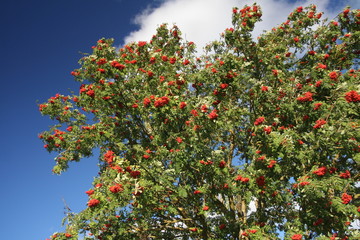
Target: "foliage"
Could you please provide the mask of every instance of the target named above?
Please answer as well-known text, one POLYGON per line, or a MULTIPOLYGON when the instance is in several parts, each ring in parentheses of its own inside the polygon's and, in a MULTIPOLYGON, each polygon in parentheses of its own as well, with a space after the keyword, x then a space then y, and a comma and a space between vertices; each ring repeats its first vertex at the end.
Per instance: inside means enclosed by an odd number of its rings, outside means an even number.
POLYGON ((89 196, 87 208, 78 214, 68 214, 66 233, 56 233, 50 239, 77 239, 79 233, 86 239, 277 239, 282 231, 287 239, 343 239, 360 237, 359 231, 351 228, 350 223, 359 218, 359 189, 355 186, 359 179, 360 147, 360 107, 358 57, 360 50, 360 11, 347 8, 332 21, 321 21, 314 5, 305 8, 299 7, 290 14, 287 21, 254 40, 251 33, 256 22, 260 21, 262 11, 258 5, 233 8, 232 27, 225 30, 221 39, 206 47, 207 52, 202 58, 195 54, 195 43, 182 40, 180 30, 175 26, 169 29, 166 24, 160 26, 150 42, 131 43, 118 50, 112 46, 113 39, 99 39, 92 53, 80 59, 81 67, 72 73, 82 84, 78 95, 68 96, 58 94, 40 106, 40 111, 59 123, 40 135, 48 152, 59 152, 53 172, 59 174, 68 168, 68 163, 91 155, 94 149, 100 149, 100 171, 93 183, 93 188, 86 192, 89 196))

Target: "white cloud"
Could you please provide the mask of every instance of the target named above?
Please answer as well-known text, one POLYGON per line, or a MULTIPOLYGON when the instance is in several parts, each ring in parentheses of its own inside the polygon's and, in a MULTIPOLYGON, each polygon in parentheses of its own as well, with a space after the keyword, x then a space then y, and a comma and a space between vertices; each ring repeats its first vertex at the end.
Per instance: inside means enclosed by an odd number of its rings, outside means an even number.
MULTIPOLYGON (((138 30, 131 32, 124 40, 125 43, 135 41, 149 41, 155 32, 157 27, 163 23, 174 24, 180 27, 184 38, 189 41, 193 41, 201 48, 211 41, 219 39, 220 33, 224 32, 225 28, 231 27, 231 20, 232 8, 235 6, 241 8, 246 4, 251 5, 256 1, 252 0, 245 0, 241 1, 237 0, 165 0, 155 8, 149 8, 138 14, 134 19, 134 23, 139 26, 138 30)), ((254 33, 256 37, 265 30, 269 30, 273 27, 285 21, 289 13, 297 7, 310 5, 312 3, 316 4, 319 11, 324 11, 329 18, 335 16, 346 4, 353 5, 354 8, 360 4, 353 0, 343 1, 340 8, 336 7, 336 13, 333 10, 330 0, 302 0, 291 3, 285 0, 257 0, 256 2, 262 7, 263 13, 263 21, 257 24, 254 33)))
POLYGON ((356 0, 348 0, 347 2, 346 0, 344 6, 347 5, 351 6, 352 9, 359 9, 360 7, 360 1, 356 0))
POLYGON ((256 198, 252 198, 249 204, 249 208, 247 213, 247 217, 249 217, 252 213, 256 212, 257 208, 256 210, 256 198))
POLYGON ((125 42, 143 40, 149 40, 159 25, 163 23, 175 24, 180 27, 183 34, 183 37, 190 41, 192 41, 203 46, 208 42, 219 38, 219 34, 227 27, 231 26, 231 8, 236 5, 236 0, 224 0, 220 1, 216 0, 172 0, 170 1, 166 1, 158 8, 149 10, 148 9, 138 15, 135 19, 135 23, 139 25, 140 29, 131 33, 125 38, 125 42))

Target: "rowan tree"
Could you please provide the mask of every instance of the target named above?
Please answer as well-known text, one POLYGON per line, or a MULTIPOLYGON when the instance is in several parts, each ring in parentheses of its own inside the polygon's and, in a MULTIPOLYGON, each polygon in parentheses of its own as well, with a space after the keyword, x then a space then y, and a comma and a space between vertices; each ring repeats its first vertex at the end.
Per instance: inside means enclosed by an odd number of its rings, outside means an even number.
POLYGON ((227 28, 219 40, 208 45, 202 57, 195 53, 195 43, 182 40, 180 29, 162 24, 149 42, 129 43, 120 49, 114 48, 112 39, 100 39, 90 53, 80 59, 80 68, 71 73, 81 84, 79 93, 71 95, 56 95, 40 106, 41 113, 57 121, 57 125, 39 135, 48 151, 58 153, 53 173, 59 174, 67 169, 69 161, 78 161, 91 155, 96 148, 100 150, 99 164, 100 168, 91 188, 86 191, 89 197, 86 209, 79 213, 68 214, 65 232, 52 234, 51 239, 77 239, 80 234, 84 234, 83 239, 276 239, 354 239, 360 236, 359 231, 349 225, 360 217, 359 189, 360 137, 360 77, 358 66, 360 47, 360 11, 346 8, 332 21, 322 20, 314 5, 296 8, 288 17, 287 21, 254 39, 252 32, 255 25, 262 17, 260 5, 232 9, 232 27, 227 28))

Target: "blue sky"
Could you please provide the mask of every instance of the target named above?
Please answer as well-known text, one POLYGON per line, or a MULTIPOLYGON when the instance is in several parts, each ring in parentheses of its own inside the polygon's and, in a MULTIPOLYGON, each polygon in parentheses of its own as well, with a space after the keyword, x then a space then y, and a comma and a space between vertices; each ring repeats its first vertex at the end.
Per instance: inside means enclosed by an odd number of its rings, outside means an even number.
MULTIPOLYGON (((12 240, 24 239, 29 240, 45 239, 54 232, 61 230, 61 221, 63 217, 64 207, 63 198, 73 211, 79 211, 86 207, 87 196, 84 192, 90 188, 93 177, 97 174, 97 157, 85 159, 79 163, 72 164, 69 170, 60 176, 53 175, 51 171, 54 157, 45 150, 37 135, 54 123, 39 113, 37 103, 45 102, 48 98, 58 93, 68 94, 70 89, 77 91, 80 83, 75 82, 69 72, 78 67, 77 61, 81 58, 80 52, 90 52, 92 47, 101 37, 114 38, 116 45, 120 46, 126 41, 149 40, 155 31, 156 25, 164 22, 177 23, 182 30, 186 38, 202 46, 207 42, 218 37, 220 32, 230 25, 231 7, 236 5, 241 7, 245 1, 227 0, 174 0, 170 1, 152 0, 64 0, 60 1, 38 0, 22 0, 12 1, 2 1, 0 11, 1 35, 0 82, 1 86, 0 103, 1 110, 0 127, 1 136, 0 153, 0 178, 1 182, 0 211, 1 239, 12 240)), ((264 29, 270 29, 274 24, 285 20, 287 14, 295 7, 311 2, 316 2, 322 10, 328 11, 330 17, 339 6, 344 6, 352 1, 319 0, 315 1, 294 1, 258 0, 263 7, 265 19, 256 31, 257 35, 264 29), (279 14, 279 7, 283 8, 283 14, 279 14)))

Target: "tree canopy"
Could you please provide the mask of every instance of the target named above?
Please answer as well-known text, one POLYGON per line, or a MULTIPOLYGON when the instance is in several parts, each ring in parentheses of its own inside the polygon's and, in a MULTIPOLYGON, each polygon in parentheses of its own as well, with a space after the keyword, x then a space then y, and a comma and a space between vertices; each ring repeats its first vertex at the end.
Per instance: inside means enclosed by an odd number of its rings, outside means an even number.
POLYGON ((257 21, 261 20, 261 7, 256 5, 232 9, 232 25, 221 34, 221 39, 208 44, 204 56, 197 55, 195 43, 183 40, 178 26, 160 25, 151 40, 128 44, 119 49, 113 46, 113 39, 100 39, 90 53, 79 59, 80 67, 71 73, 81 84, 79 94, 67 95, 56 94, 45 103, 39 105, 41 113, 58 122, 51 129, 40 134, 48 152, 58 152, 53 172, 59 174, 67 169, 69 161, 79 161, 99 148, 99 173, 94 180, 93 187, 85 192, 90 197, 86 207, 81 213, 68 213, 66 217, 66 232, 52 234, 51 239, 77 239, 80 233, 84 235, 83 239, 212 239, 353 239, 360 236, 360 232, 349 225, 360 217, 359 184, 360 142, 360 75, 358 67, 360 49, 360 11, 346 8, 332 21, 322 20, 314 5, 295 9, 285 22, 256 38, 251 34, 257 21))

